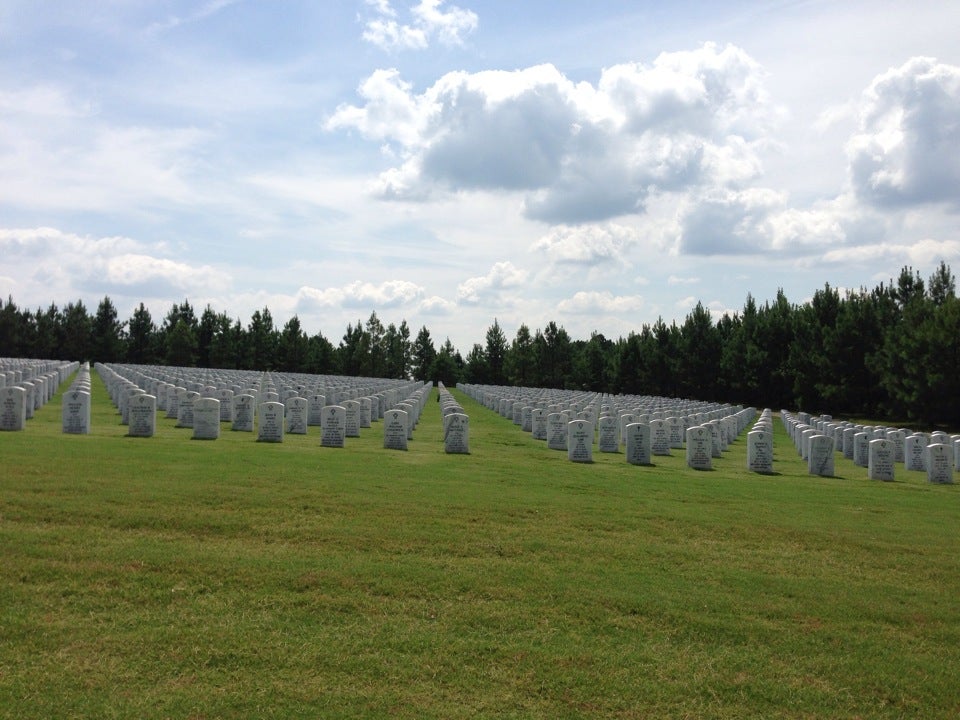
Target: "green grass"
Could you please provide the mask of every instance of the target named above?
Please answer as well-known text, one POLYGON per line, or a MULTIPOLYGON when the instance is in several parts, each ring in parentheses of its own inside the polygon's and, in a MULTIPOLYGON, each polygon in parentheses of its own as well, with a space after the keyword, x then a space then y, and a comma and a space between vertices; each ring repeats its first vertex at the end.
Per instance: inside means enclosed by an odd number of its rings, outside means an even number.
POLYGON ((61 435, 59 395, 21 433, 0 433, 0 718, 116 717, 685 718, 956 717, 960 712, 960 551, 960 498, 956 487, 927 485, 924 474, 898 470, 897 483, 868 482, 865 471, 838 457, 836 478, 810 478, 778 425, 775 440, 775 476, 745 472, 745 439, 740 439, 708 473, 687 470, 680 451, 650 467, 629 466, 621 455, 596 454, 593 465, 572 464, 509 422, 458 394, 471 419, 471 456, 444 455, 437 404, 430 400, 408 452, 384 451, 379 423, 342 449, 320 448, 318 430, 271 445, 225 429, 217 442, 198 441, 163 418, 156 438, 128 438, 99 381, 94 382, 93 432, 87 436, 61 435))

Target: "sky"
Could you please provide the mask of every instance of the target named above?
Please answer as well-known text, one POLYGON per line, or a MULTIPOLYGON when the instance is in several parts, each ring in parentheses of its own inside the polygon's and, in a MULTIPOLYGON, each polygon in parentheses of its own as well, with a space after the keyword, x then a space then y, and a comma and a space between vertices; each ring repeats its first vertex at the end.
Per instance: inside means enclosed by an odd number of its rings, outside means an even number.
POLYGON ((125 321, 142 301, 159 324, 173 304, 188 300, 199 315, 207 305, 248 325, 253 311, 267 307, 279 329, 295 314, 305 331, 339 342, 347 326, 376 314, 385 325, 406 320, 414 335, 425 325, 438 346, 448 337, 465 356, 496 318, 510 341, 522 323, 533 331, 553 320, 577 340, 597 331, 615 340, 658 320, 680 323, 699 301, 716 316, 741 311, 749 293, 762 305, 783 290, 790 302, 803 303, 824 286, 871 289, 910 265, 926 279, 942 260, 960 274, 960 3, 940 0, 693 2, 434 0, 0 0, 0 297, 28 310, 82 300, 92 314, 108 295, 125 321))

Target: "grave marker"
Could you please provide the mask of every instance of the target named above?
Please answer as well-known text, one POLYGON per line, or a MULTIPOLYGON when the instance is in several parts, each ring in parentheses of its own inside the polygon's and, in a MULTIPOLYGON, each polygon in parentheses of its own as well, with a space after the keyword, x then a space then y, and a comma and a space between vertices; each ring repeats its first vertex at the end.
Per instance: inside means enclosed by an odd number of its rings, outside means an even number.
POLYGON ((460 413, 451 413, 444 418, 444 448, 446 453, 451 454, 469 454, 469 418, 466 414, 460 413))
POLYGON ((407 412, 397 409, 388 410, 383 419, 383 445, 384 449, 403 450, 408 450, 407 425, 409 418, 407 412))

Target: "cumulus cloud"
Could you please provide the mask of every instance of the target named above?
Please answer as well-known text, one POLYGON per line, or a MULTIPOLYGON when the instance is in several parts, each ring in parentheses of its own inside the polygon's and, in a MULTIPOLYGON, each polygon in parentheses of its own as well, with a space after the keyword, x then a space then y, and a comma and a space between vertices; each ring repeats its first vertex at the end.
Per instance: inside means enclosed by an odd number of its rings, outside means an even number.
POLYGON ((858 197, 865 202, 880 206, 892 206, 945 201, 957 208, 960 204, 957 188, 960 184, 960 122, 960 67, 940 63, 930 58, 916 57, 876 78, 864 94, 859 116, 859 129, 847 145, 851 183, 858 197))
POLYGON ((180 262, 164 257, 166 246, 162 244, 146 244, 121 236, 95 238, 68 233, 55 228, 41 228, 27 229, 0 229, 0 252, 9 266, 17 268, 20 288, 29 297, 47 294, 49 286, 56 285, 70 292, 98 294, 108 292, 127 297, 168 297, 180 295, 205 295, 226 290, 233 282, 229 274, 211 265, 197 265, 180 262))
POLYGON ((527 271, 516 268, 510 261, 496 263, 486 275, 469 278, 457 287, 457 302, 463 304, 477 304, 503 290, 517 287, 526 282, 528 275, 527 271))
POLYGON ((611 263, 627 267, 631 266, 626 256, 630 247, 636 243, 638 239, 634 230, 625 226, 611 223, 606 225, 588 225, 574 226, 560 225, 553 228, 533 244, 532 248, 544 254, 551 263, 566 264, 590 267, 611 263))
POLYGON ((607 291, 600 292, 592 291, 579 291, 573 296, 562 301, 558 305, 558 310, 563 313, 580 314, 614 314, 637 311, 643 309, 645 302, 643 297, 638 295, 626 296, 616 296, 607 291))
POLYGON ((375 284, 367 282, 356 281, 345 286, 322 289, 304 286, 297 291, 295 306, 299 312, 310 312, 322 308, 389 308, 409 305, 422 297, 425 289, 411 282, 402 280, 393 280, 375 284))
POLYGON ((444 45, 461 45, 465 36, 473 32, 478 27, 478 16, 470 10, 451 5, 444 8, 444 0, 423 0, 409 9, 410 23, 404 23, 397 20, 398 14, 389 0, 366 0, 375 15, 365 22, 362 36, 364 40, 385 50, 417 50, 427 48, 434 37, 444 45))
POLYGON ((393 70, 378 70, 359 87, 362 105, 341 105, 325 123, 327 130, 354 129, 371 139, 391 144, 403 162, 382 174, 376 190, 385 198, 422 199, 434 193, 464 190, 502 190, 523 192, 525 214, 532 219, 572 224, 643 212, 651 194, 719 183, 736 184, 755 178, 761 171, 760 152, 776 113, 763 90, 764 71, 740 48, 707 44, 693 51, 661 54, 652 65, 629 63, 605 69, 596 85, 572 81, 551 64, 511 71, 451 72, 419 95, 393 70))
POLYGON ((419 311, 424 314, 433 316, 446 315, 453 313, 457 307, 455 303, 438 296, 432 296, 422 300, 419 306, 419 311))
POLYGON ((842 264, 883 262, 891 266, 908 264, 923 267, 934 266, 938 261, 953 262, 960 261, 960 241, 956 240, 941 241, 930 239, 925 239, 912 244, 891 242, 867 245, 839 248, 826 252, 823 257, 825 262, 842 264))
POLYGON ((738 191, 718 188, 689 199, 682 211, 679 244, 680 251, 686 254, 701 255, 741 254, 759 251, 769 245, 769 236, 765 224, 771 213, 784 207, 784 196, 769 189, 752 188, 738 191))

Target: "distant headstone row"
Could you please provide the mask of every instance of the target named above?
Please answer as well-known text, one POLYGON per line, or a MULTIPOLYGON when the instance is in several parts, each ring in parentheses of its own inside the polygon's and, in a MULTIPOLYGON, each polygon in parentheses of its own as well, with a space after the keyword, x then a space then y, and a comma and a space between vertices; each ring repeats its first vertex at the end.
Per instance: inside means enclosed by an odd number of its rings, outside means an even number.
POLYGON ((440 406, 443 427, 444 449, 447 454, 469 454, 469 417, 453 396, 446 388, 442 382, 438 382, 438 402, 440 406))
POLYGON ((669 456, 674 449, 684 449, 688 466, 695 469, 711 470, 713 458, 718 458, 756 416, 756 409, 652 396, 621 396, 542 389, 460 384, 458 388, 489 409, 509 419, 523 431, 531 433, 532 439, 545 441, 548 448, 566 452, 570 462, 592 462, 594 446, 601 453, 619 453, 623 447, 627 463, 637 465, 651 464, 651 456, 669 456))
POLYGON ((27 421, 34 417, 34 413, 50 401, 61 384, 79 367, 79 363, 50 360, 33 360, 6 358, 0 358, 0 431, 21 431, 26 429, 27 421))
POLYGON ((808 462, 810 474, 833 476, 835 471, 835 458, 839 456, 867 470, 867 478, 884 481, 894 481, 896 465, 903 465, 905 470, 925 472, 930 483, 953 483, 954 472, 960 471, 960 435, 949 435, 943 432, 926 433, 900 428, 862 425, 850 422, 835 420, 829 415, 812 416, 805 412, 794 413, 781 409, 781 419, 800 456, 808 462))
POLYGON ((193 440, 215 440, 219 438, 222 424, 229 424, 231 431, 255 433, 257 442, 282 443, 286 434, 306 434, 311 426, 320 428, 321 446, 343 448, 347 437, 360 437, 361 430, 382 419, 390 421, 384 427, 386 447, 399 446, 397 424, 402 422, 403 443, 410 439, 431 388, 429 384, 418 382, 276 373, 252 373, 236 371, 97 364, 96 368, 131 437, 150 437, 155 434, 157 413, 176 421, 176 427, 191 429, 193 440))

